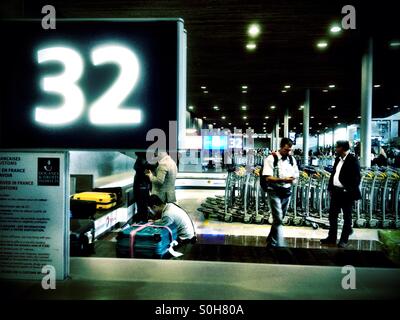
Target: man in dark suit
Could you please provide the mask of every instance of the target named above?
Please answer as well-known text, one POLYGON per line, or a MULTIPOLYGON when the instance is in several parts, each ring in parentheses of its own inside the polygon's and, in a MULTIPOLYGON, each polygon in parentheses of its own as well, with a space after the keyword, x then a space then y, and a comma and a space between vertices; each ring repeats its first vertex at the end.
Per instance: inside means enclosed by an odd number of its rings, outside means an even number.
POLYGON ((348 245, 349 236, 353 233, 352 226, 352 208, 355 201, 361 199, 360 185, 361 179, 360 167, 359 162, 356 156, 350 153, 350 146, 348 141, 337 141, 336 146, 336 152, 337 156, 334 164, 333 171, 330 178, 328 187, 331 197, 329 216, 330 227, 328 237, 321 240, 321 244, 336 244, 338 223, 338 216, 341 210, 343 211, 343 216, 344 222, 340 240, 338 244, 338 248, 344 248, 348 245))

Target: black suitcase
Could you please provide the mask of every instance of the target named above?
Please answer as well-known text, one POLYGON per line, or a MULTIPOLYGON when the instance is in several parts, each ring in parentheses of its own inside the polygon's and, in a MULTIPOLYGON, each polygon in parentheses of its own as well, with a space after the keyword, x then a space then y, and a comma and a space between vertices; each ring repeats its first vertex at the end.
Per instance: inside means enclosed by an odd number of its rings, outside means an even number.
POLYGON ((122 187, 112 187, 108 188, 95 188, 91 191, 96 192, 101 192, 112 193, 116 194, 117 198, 117 205, 119 205, 122 203, 123 199, 123 192, 122 187))
POLYGON ((71 215, 73 219, 94 219, 95 213, 96 215, 97 205, 96 201, 90 201, 80 200, 70 199, 70 207, 71 215))
POLYGON ((95 228, 94 221, 87 219, 70 219, 70 256, 89 256, 95 252, 94 247, 95 228))

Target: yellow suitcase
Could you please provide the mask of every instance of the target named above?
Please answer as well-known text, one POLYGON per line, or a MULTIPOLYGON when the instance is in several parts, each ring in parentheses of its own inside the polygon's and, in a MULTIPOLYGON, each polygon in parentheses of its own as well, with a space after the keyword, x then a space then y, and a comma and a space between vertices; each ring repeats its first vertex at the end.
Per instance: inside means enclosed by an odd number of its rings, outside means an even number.
POLYGON ((102 210, 109 209, 115 206, 116 204, 117 197, 115 193, 95 192, 81 192, 83 193, 79 193, 72 195, 72 199, 76 200, 91 201, 95 201, 97 205, 97 210, 102 210))

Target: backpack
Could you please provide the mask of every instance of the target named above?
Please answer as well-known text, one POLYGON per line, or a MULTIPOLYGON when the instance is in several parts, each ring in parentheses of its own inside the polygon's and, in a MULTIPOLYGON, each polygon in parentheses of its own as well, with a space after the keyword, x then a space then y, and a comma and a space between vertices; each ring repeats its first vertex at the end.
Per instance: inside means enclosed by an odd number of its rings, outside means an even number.
MULTIPOLYGON (((262 175, 262 173, 264 169, 264 162, 263 165, 260 177, 260 185, 264 192, 267 192, 269 185, 267 181, 266 180, 266 176, 264 175, 262 175)), ((279 159, 276 153, 274 151, 272 154, 274 158, 273 166, 275 170, 277 167, 279 159)), ((294 164, 293 157, 290 155, 288 156, 290 165, 293 166, 294 164)))

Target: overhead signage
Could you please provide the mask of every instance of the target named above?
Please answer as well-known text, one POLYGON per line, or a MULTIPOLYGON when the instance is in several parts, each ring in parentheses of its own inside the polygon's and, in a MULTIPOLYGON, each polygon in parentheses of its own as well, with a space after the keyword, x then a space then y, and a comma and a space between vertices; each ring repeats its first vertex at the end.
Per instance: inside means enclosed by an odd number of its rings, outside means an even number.
POLYGON ((39 148, 74 149, 146 149, 152 142, 146 141, 146 135, 152 129, 157 128, 177 137, 177 132, 170 133, 169 121, 179 121, 184 118, 185 106, 185 52, 186 48, 183 21, 179 19, 137 20, 129 19, 114 20, 82 19, 57 20, 57 29, 43 29, 40 20, 24 20, 2 21, 0 31, 3 44, 8 44, 1 50, 2 76, 0 103, 0 148, 34 149, 39 148))

